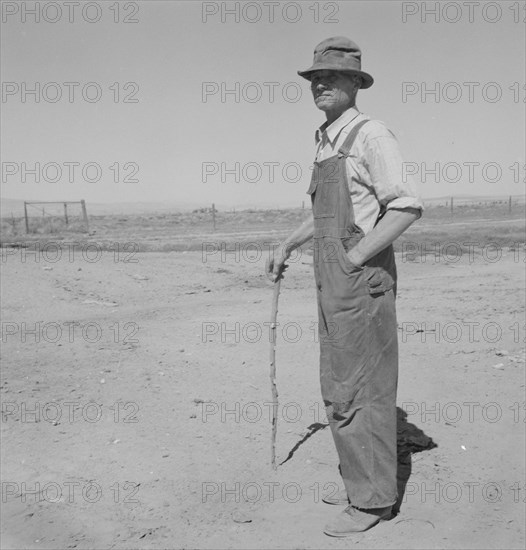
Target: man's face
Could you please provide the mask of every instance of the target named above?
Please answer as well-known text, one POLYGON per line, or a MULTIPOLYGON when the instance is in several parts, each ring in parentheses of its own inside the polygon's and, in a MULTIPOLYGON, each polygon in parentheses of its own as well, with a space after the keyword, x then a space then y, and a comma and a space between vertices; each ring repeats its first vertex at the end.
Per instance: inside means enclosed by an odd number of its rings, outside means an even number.
POLYGON ((332 70, 321 70, 312 73, 311 82, 311 89, 316 106, 323 111, 341 110, 354 104, 355 95, 360 86, 360 77, 332 70))

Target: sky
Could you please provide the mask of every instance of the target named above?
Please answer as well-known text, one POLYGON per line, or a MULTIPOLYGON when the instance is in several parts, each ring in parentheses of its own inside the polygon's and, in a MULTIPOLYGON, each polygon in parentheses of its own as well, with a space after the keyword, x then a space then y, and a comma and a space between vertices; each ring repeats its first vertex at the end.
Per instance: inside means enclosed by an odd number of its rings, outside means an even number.
POLYGON ((314 151, 314 133, 325 117, 313 104, 308 82, 296 74, 311 65, 314 47, 326 37, 342 35, 352 38, 362 49, 362 68, 376 78, 373 87, 358 93, 358 110, 385 122, 398 138, 405 162, 405 177, 413 178, 422 197, 523 194, 525 173, 526 15, 525 2, 434 2, 362 1, 240 2, 79 0, 75 2, 2 2, 1 43, 1 197, 28 200, 81 200, 100 203, 137 202, 233 206, 298 206, 306 200, 314 151))

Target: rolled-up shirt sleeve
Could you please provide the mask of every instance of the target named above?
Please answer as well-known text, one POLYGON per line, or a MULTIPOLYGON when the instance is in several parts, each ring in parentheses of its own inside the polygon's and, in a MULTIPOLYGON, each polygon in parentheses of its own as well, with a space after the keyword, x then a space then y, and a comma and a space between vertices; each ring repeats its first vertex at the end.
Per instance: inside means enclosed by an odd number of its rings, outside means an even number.
POLYGON ((393 134, 381 123, 373 124, 364 143, 364 155, 363 162, 370 179, 368 183, 373 189, 380 204, 387 210, 399 210, 411 208, 419 211, 421 216, 423 209, 423 203, 418 194, 414 183, 410 176, 404 173, 404 165, 397 140, 393 134))

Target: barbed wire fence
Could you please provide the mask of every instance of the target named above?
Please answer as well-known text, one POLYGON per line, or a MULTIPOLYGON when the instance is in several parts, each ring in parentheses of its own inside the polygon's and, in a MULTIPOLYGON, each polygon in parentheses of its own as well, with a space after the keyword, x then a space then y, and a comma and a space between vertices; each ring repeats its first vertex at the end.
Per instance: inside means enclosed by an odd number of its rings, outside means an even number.
MULTIPOLYGON (((61 230, 70 231, 78 231, 89 233, 89 222, 85 200, 78 201, 24 201, 23 205, 24 213, 23 217, 26 234, 32 233, 38 230, 53 233, 61 230)), ((13 234, 17 233, 17 221, 11 211, 11 215, 7 221, 12 226, 13 234)))

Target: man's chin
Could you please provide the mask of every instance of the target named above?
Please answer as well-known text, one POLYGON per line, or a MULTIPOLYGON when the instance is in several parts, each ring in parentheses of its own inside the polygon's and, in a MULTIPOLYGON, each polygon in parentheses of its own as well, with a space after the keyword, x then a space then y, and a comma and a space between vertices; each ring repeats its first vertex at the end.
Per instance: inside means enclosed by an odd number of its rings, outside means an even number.
POLYGON ((328 111, 333 109, 334 107, 334 102, 330 100, 324 99, 319 99, 314 101, 317 108, 323 111, 328 111))

